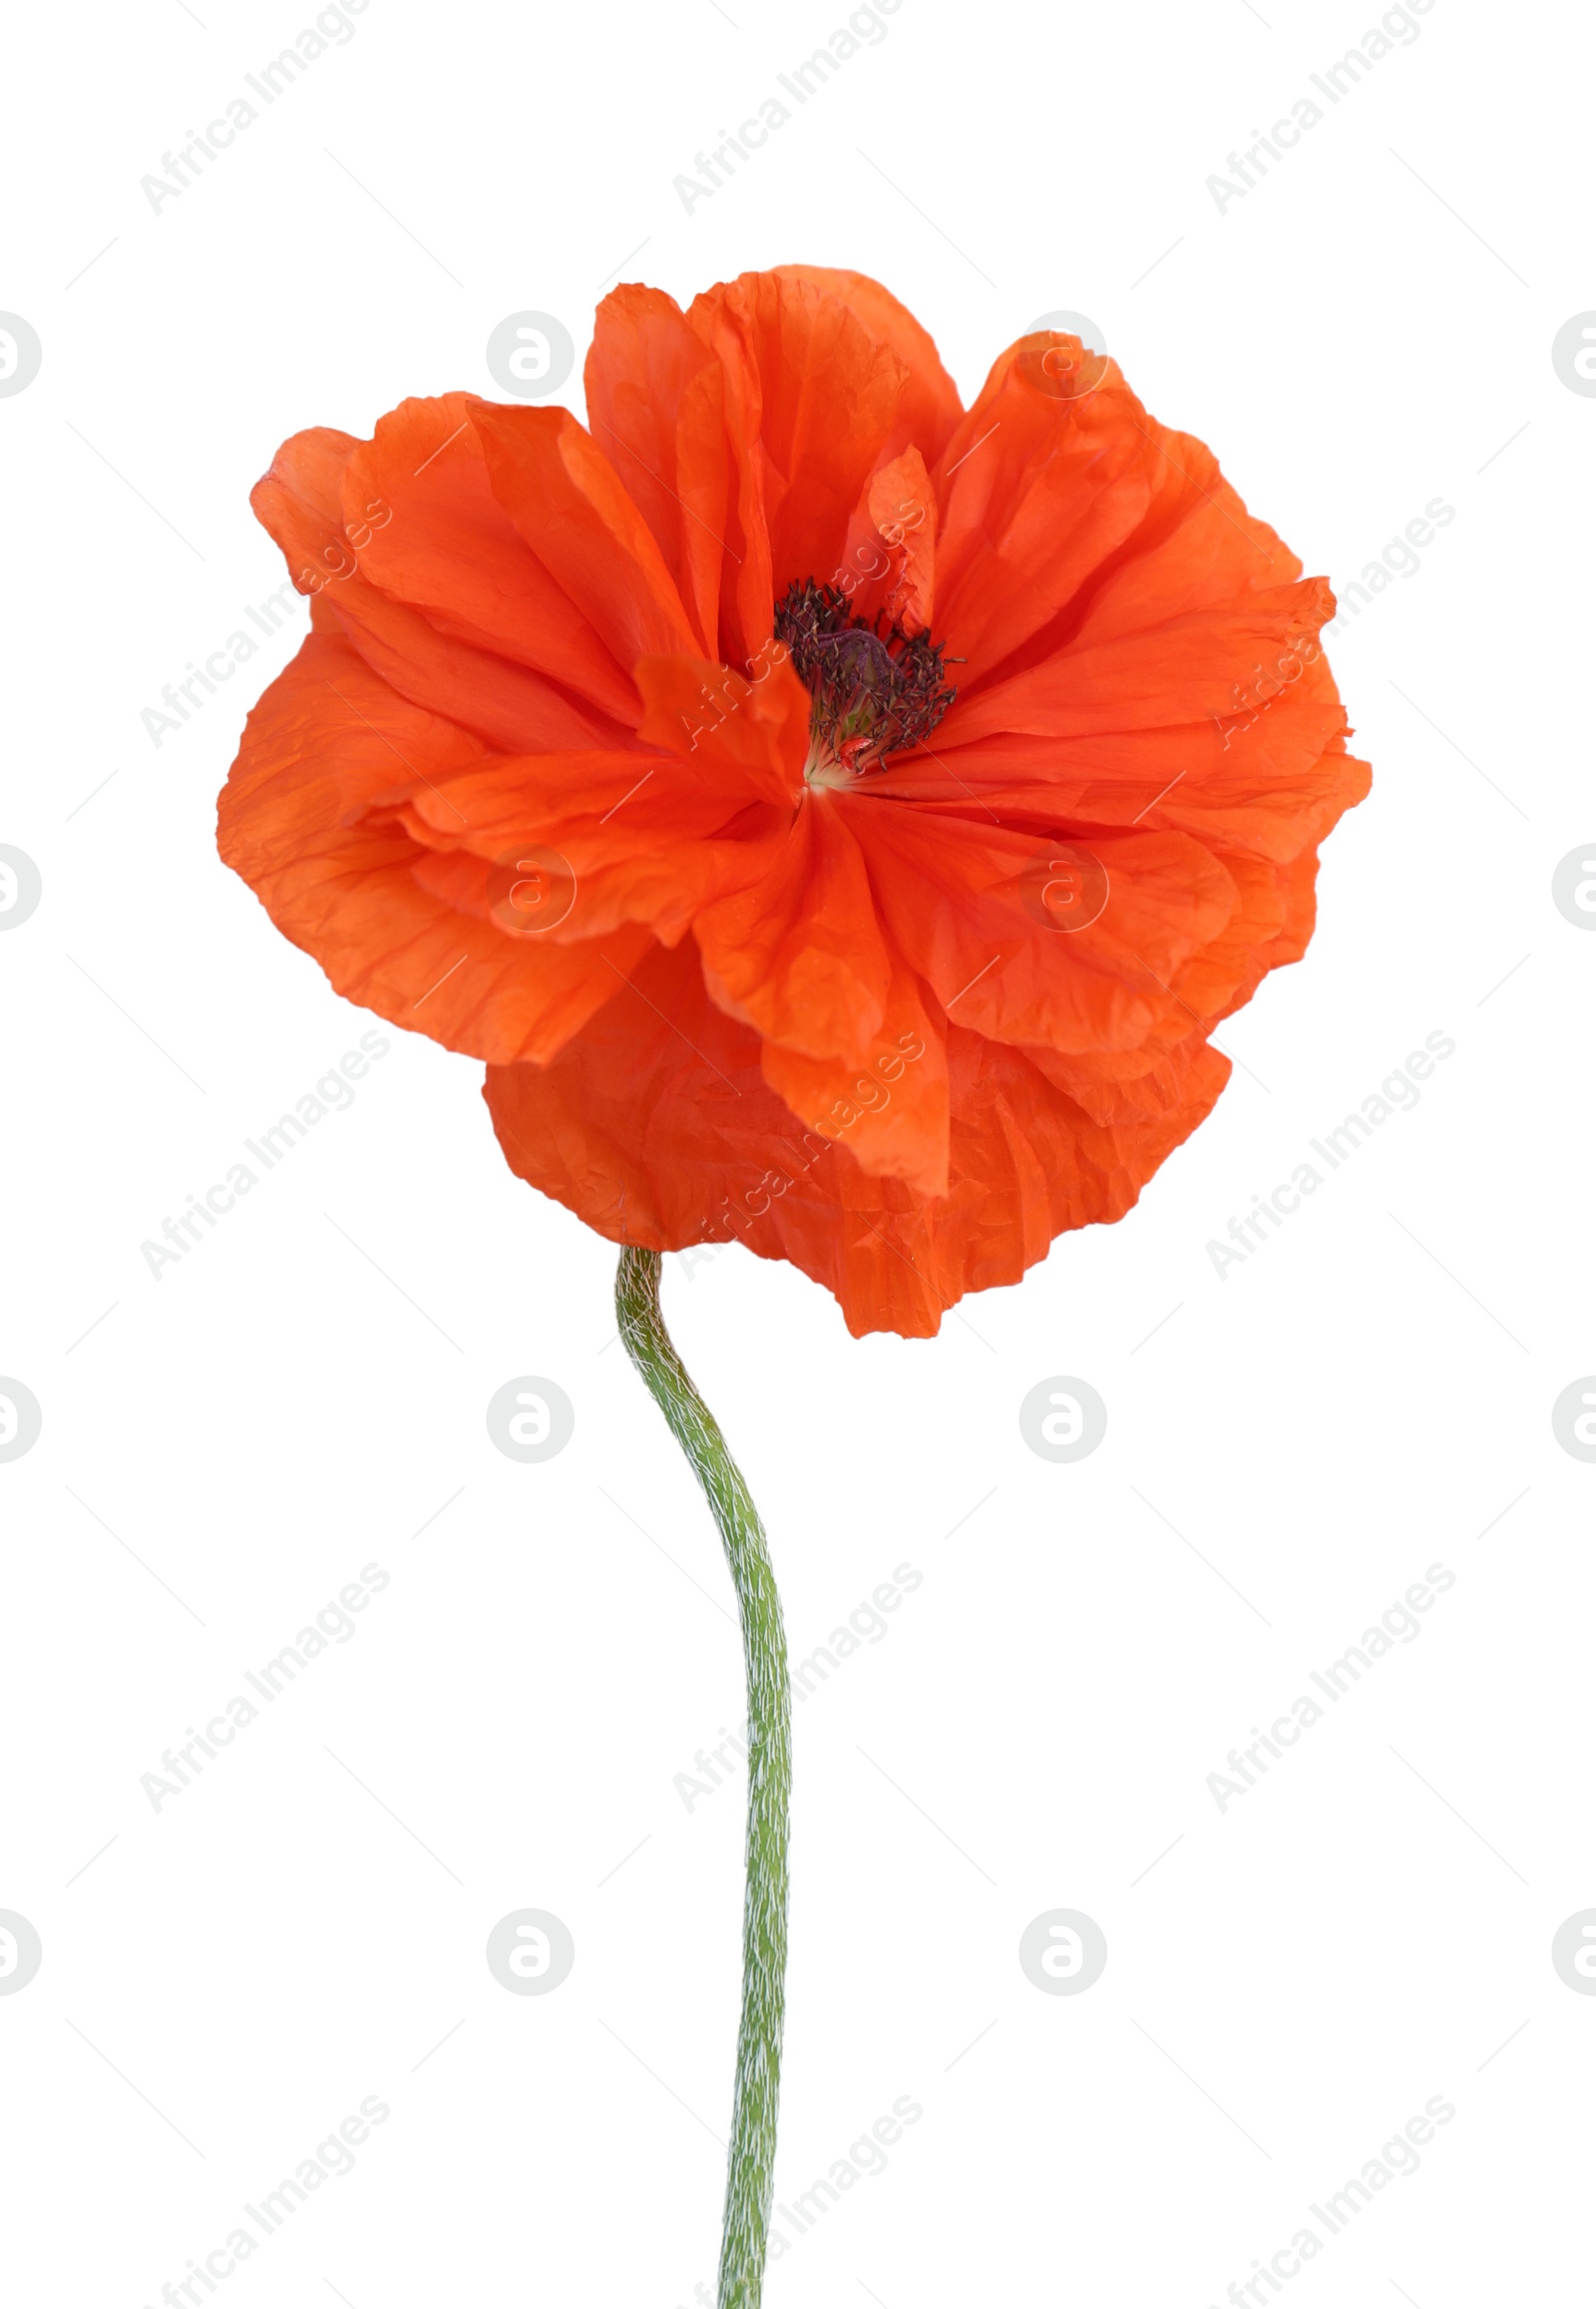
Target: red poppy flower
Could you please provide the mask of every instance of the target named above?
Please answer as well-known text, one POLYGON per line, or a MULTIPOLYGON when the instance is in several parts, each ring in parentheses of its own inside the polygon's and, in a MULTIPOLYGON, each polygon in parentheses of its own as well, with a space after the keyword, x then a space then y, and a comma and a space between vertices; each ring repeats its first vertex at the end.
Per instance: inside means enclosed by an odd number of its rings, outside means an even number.
POLYGON ((713 288, 683 312, 659 291, 621 287, 600 306, 586 375, 589 427, 558 407, 496 406, 464 393, 402 403, 366 441, 323 429, 292 438, 253 497, 312 606, 312 634, 253 712, 220 805, 220 851, 343 995, 488 1063, 486 1099, 511 1166, 609 1238, 658 1249, 733 1239, 796 1264, 836 1293, 851 1330, 927 1335, 965 1291, 1015 1281, 1061 1230, 1118 1218, 1214 1101, 1229 1071, 1209 1032, 1310 938, 1318 842, 1369 785, 1316 637, 1334 597, 1236 497, 1206 447, 1151 420, 1112 364, 1045 332, 1003 352, 968 413, 921 326, 877 284, 855 273, 788 266, 713 288))

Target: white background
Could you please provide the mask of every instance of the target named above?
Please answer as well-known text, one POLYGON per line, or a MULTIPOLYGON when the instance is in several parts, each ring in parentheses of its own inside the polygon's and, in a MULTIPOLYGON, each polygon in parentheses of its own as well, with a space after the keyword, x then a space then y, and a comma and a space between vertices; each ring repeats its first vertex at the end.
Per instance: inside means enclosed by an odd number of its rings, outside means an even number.
POLYGON ((0 1471, 5 1816, 0 1902, 38 1926, 44 1967, 0 2012, 8 2296, 36 2304, 151 2305, 371 2094, 390 2119, 220 2290, 228 2304, 688 2303, 714 2267, 739 1964, 741 1783, 686 1807, 672 1780, 742 1713, 729 1591, 705 1510, 612 1334, 611 1250, 504 1168, 468 1061, 401 1033, 359 1092, 158 1283, 139 1251, 366 1028, 214 858, 212 805, 249 705, 305 619, 156 748, 139 717, 284 577, 245 500, 281 437, 315 422, 363 433, 404 394, 494 388, 483 348, 507 312, 559 314, 583 351, 609 276, 691 293, 744 268, 800 258, 877 274, 930 326, 965 395, 1039 313, 1090 313, 1155 414, 1210 441, 1250 505, 1334 581, 1354 576, 1438 495, 1456 517, 1332 650, 1375 792, 1328 842, 1314 946, 1221 1033, 1239 1066, 1215 1113, 1117 1227, 1064 1238, 1019 1288, 968 1301, 934 1343, 854 1342, 815 1285, 735 1249, 665 1276, 666 1314, 765 1510, 795 1649, 805 1654, 903 1561, 924 1584, 796 1715, 793 1952, 778 2196, 790 2203, 904 2095, 925 2115, 770 2272, 776 2309, 1032 2300, 1168 2309, 1219 2302, 1435 2095, 1456 2117, 1286 2289, 1314 2306, 1586 2298, 1593 2003, 1553 1972, 1552 1931, 1596 1898, 1589 1782, 1593 1469, 1557 1447, 1550 1403, 1596 1362, 1589 1313, 1592 940, 1553 910, 1552 869, 1590 835, 1591 402, 1558 381, 1550 340, 1596 297, 1588 231, 1588 30, 1449 0, 1223 213, 1204 182, 1380 18, 1376 5, 1230 0, 1114 11, 904 4, 733 182, 686 213, 671 181, 847 18, 843 0, 535 10, 381 0, 194 186, 154 213, 139 181, 313 18, 305 7, 152 0, 13 22, 1 303, 38 329, 42 372, 0 408, 6 696, 0 836, 39 863, 44 902, 0 947, 8 1120, 0 1365, 42 1401, 42 1440, 0 1471), (391 1575, 357 1627, 159 1814, 140 1781, 370 1561, 391 1575), (1204 1782, 1435 1561, 1456 1584, 1325 1722, 1223 1813, 1204 1782), (1205 1247, 1433 1031, 1456 1053, 1247 1264, 1216 1274, 1205 1247), (556 1378, 577 1405, 575 1441, 547 1465, 516 1466, 488 1442, 486 1398, 524 1372, 556 1378), (507 1996, 482 1954, 495 1920, 534 1905, 568 1921, 578 1962, 554 1996, 507 1996), (1049 1374, 1086 1376, 1109 1405, 1104 1445, 1071 1467, 1026 1450, 1016 1405, 1049 1374), (1095 1917, 1110 1959, 1087 1995, 1041 1997, 1018 1969, 1020 1930, 1054 1906, 1095 1917))

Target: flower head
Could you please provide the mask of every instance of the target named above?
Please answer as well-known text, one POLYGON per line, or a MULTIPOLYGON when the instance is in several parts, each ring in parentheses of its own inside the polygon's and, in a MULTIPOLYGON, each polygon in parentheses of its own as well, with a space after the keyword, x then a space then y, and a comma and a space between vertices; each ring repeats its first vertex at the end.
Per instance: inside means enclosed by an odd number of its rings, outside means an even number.
POLYGON ((1369 785, 1317 638, 1333 596, 1242 504, 1203 445, 1154 422, 1110 363, 1042 332, 1003 352, 968 412, 919 323, 862 274, 788 266, 713 288, 688 307, 634 285, 604 299, 586 371, 588 427, 558 407, 497 406, 463 393, 401 404, 366 441, 320 429, 285 443, 253 501, 312 602, 310 637, 254 710, 220 804, 220 851, 343 995, 488 1063, 486 1099, 511 1166, 610 1238, 660 1249, 734 1239, 798 1265, 837 1294, 851 1330, 929 1334, 965 1291, 1016 1280, 1062 1230, 1117 1218, 1212 1104, 1229 1072, 1209 1033, 1310 938, 1318 842, 1369 785))

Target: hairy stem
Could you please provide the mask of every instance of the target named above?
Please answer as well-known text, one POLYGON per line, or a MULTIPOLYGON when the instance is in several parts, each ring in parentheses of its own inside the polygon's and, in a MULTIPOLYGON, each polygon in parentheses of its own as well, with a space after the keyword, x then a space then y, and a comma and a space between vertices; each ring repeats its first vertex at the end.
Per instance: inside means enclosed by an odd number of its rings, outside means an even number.
POLYGON ((788 1813, 791 1772, 790 1692, 781 1608, 764 1533, 740 1472, 670 1341, 659 1308, 660 1254, 627 1246, 621 1249, 616 1281, 616 1316, 627 1350, 697 1476, 718 1526, 735 1590, 742 1632, 748 1707, 748 1793, 742 1999, 717 2300, 719 2309, 760 2309, 770 2215, 778 2111, 788 1904, 788 1813))

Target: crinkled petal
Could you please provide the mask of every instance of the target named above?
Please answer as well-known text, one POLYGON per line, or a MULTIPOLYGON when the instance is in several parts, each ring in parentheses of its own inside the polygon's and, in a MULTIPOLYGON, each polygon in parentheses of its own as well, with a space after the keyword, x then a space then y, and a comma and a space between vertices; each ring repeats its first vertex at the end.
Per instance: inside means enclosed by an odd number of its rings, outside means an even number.
POLYGON ((612 290, 598 308, 585 374, 589 425, 654 537, 690 619, 694 645, 702 654, 717 655, 721 583, 728 551, 726 537, 732 460, 726 435, 723 374, 719 362, 670 297, 657 290, 627 285, 612 290))
POLYGON ((790 822, 766 873, 751 885, 702 909, 692 925, 711 998, 772 1041, 813 1058, 838 1059, 855 1068, 867 1064, 884 1021, 892 967, 860 847, 835 798, 819 793, 809 796, 790 822))
POLYGON ((553 1054, 609 998, 651 941, 635 924, 579 947, 517 937, 425 889, 415 870, 429 859, 395 820, 394 809, 406 796, 466 765, 478 748, 469 733, 407 704, 376 679, 350 644, 314 633, 253 709, 217 812, 221 858, 249 883, 282 934, 315 958, 338 993, 454 1049, 500 1063, 553 1054))

